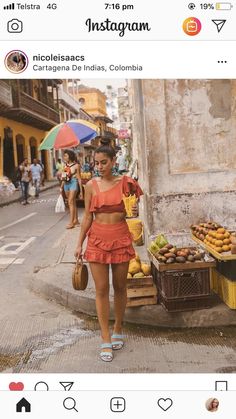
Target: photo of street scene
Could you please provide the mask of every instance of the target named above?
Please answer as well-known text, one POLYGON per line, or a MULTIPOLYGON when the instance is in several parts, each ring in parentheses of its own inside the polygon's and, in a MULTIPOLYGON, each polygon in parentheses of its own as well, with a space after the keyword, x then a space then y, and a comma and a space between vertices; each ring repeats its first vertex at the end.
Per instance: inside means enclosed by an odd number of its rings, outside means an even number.
POLYGON ((236 80, 82 79, 10 79, 0 81, 0 373, 236 373, 236 106, 236 80), (84 270, 82 275, 79 264, 72 280, 76 259, 82 257, 84 270), (85 281, 85 290, 81 289, 81 280, 85 281))

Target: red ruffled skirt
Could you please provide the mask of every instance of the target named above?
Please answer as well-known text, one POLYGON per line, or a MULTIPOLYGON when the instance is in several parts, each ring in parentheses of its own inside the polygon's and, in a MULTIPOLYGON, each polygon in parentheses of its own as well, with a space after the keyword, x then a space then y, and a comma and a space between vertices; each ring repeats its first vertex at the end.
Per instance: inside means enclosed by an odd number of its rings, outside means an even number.
POLYGON ((87 247, 84 255, 85 259, 89 262, 95 262, 99 263, 108 264, 127 262, 135 257, 135 252, 132 243, 132 236, 130 232, 127 224, 125 220, 115 224, 103 224, 93 221, 92 225, 87 234, 88 238, 87 247))

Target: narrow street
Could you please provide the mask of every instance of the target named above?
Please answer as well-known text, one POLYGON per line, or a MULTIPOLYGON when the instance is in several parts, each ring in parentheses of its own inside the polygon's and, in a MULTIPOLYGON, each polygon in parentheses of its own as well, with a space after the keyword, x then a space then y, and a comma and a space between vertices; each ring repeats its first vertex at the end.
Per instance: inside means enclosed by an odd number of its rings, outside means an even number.
MULTIPOLYGON (((126 325, 124 329, 127 337, 126 349, 116 352, 113 363, 106 364, 98 359, 100 340, 97 320, 71 311, 30 291, 28 287, 28 283, 34 271, 58 262, 67 231, 65 229, 67 215, 53 213, 58 192, 54 189, 43 193, 29 205, 24 207, 16 203, 0 209, 0 353, 0 372, 7 372, 112 372, 142 372, 236 372, 236 328, 198 329, 159 329, 126 325)), ((71 280, 68 267, 68 281, 71 280)), ((83 210, 79 209, 80 219, 83 210)))

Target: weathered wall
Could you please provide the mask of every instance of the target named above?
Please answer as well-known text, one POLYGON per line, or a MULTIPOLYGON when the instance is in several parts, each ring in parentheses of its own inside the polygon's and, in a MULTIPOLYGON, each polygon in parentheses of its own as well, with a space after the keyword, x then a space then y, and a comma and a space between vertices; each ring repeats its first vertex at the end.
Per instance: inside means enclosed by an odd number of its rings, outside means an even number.
POLYGON ((138 135, 141 179, 144 186, 146 195, 145 199, 148 212, 144 208, 147 230, 149 234, 162 230, 167 231, 176 231, 188 228, 191 223, 210 218, 233 227, 236 223, 236 80, 144 80, 142 82, 133 80, 133 91, 134 97, 139 98, 134 110, 134 131, 137 125, 138 135))

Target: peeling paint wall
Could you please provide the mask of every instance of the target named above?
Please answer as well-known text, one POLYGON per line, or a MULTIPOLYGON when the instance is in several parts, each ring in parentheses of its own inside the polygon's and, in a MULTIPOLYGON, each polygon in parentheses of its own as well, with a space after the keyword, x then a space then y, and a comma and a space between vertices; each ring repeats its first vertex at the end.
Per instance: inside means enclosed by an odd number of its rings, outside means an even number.
POLYGON ((142 208, 148 235, 161 230, 168 231, 177 231, 188 228, 191 223, 211 218, 231 227, 236 227, 236 80, 133 80, 132 85, 134 112, 133 123, 136 141, 138 145, 140 181, 145 191, 144 207, 142 208))

